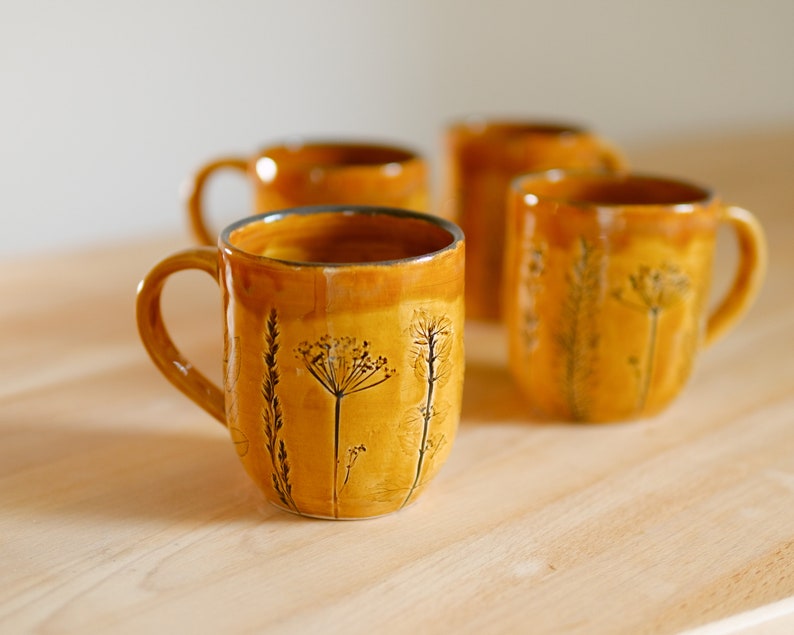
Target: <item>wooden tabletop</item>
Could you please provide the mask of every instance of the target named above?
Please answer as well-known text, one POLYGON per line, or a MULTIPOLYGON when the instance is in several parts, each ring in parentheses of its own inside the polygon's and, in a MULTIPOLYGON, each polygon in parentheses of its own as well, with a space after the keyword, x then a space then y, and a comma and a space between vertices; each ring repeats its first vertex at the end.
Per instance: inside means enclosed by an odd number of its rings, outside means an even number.
MULTIPOLYGON (((3 263, 0 279, 0 633, 18 633, 625 633, 732 632, 744 628, 794 628, 794 127, 693 137, 627 149, 635 168, 688 177, 712 185, 734 203, 754 211, 768 231, 771 261, 767 281, 755 306, 733 334, 702 354, 686 390, 667 412, 651 420, 602 426, 541 424, 531 420, 506 371, 502 330, 474 323, 467 327, 467 371, 461 428, 449 461, 417 505, 383 518, 345 523, 294 517, 267 504, 244 473, 224 429, 175 390, 156 371, 139 343, 132 313, 136 284, 153 262, 189 243, 187 234, 72 252, 32 255, 3 263)), ((166 318, 178 344, 208 375, 219 378, 221 321, 217 287, 205 274, 190 272, 173 279, 166 288, 166 318)), ((727 240, 718 259, 715 292, 727 281, 735 253, 727 240)))

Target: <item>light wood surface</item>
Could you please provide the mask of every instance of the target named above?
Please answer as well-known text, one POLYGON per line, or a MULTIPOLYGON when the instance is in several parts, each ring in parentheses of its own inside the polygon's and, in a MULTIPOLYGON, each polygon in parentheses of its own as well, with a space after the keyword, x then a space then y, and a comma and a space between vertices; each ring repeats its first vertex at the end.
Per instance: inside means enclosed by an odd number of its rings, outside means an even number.
MULTIPOLYGON (((267 505, 243 472, 225 429, 176 391, 154 369, 138 340, 132 311, 136 284, 152 263, 189 242, 186 235, 5 261, 0 281, 0 633, 675 633, 709 625, 701 632, 794 632, 794 478, 794 128, 708 135, 626 149, 634 167, 691 178, 714 186, 731 202, 753 210, 769 232, 769 277, 753 310, 733 333, 700 356, 689 387, 667 412, 651 420, 608 426, 541 424, 530 420, 506 370, 502 330, 471 323, 467 328, 467 370, 461 429, 449 462, 417 505, 381 519, 347 522, 317 521, 292 516, 267 505)), ((220 376, 220 310, 216 285, 206 275, 189 273, 168 283, 165 316, 178 344, 210 376, 220 376)), ((727 240, 717 264, 716 293, 730 276, 731 246, 727 240)))

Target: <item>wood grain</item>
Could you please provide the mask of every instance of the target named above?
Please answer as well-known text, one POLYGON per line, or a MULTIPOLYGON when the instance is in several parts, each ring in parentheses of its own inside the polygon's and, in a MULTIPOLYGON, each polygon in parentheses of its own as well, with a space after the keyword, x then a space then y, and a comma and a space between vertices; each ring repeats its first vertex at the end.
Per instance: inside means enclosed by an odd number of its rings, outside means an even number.
MULTIPOLYGON (((150 632, 231 633, 677 633, 753 611, 754 624, 790 632, 794 578, 794 232, 790 211, 794 195, 794 127, 664 141, 627 150, 634 166, 709 183, 733 203, 754 210, 769 234, 771 270, 757 304, 733 334, 702 354, 687 389, 666 413, 651 420, 602 427, 532 422, 506 371, 504 334, 498 328, 472 323, 467 326, 467 371, 461 430, 448 464, 417 505, 381 519, 353 522, 314 521, 288 515, 266 504, 241 469, 225 430, 173 389, 152 366, 138 341, 132 313, 136 283, 153 262, 188 243, 188 237, 172 237, 5 261, 0 279, 0 498, 0 633, 150 632)), ((220 378, 220 311, 216 285, 204 275, 185 274, 166 287, 166 320, 179 345, 209 376, 220 378)), ((728 240, 717 263, 716 294, 728 281, 733 255, 728 240)))

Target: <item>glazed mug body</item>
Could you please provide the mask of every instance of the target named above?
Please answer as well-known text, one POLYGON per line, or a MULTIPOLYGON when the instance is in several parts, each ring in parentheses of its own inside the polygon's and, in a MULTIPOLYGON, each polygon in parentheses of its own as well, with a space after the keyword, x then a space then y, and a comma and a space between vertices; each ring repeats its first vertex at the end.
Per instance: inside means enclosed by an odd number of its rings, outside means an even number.
POLYGON ((765 274, 766 252, 763 231, 749 211, 726 205, 705 188, 678 180, 639 174, 552 171, 519 177, 513 182, 508 207, 508 245, 505 257, 505 299, 511 373, 534 409, 540 414, 557 419, 581 421, 614 421, 650 416, 663 409, 682 391, 700 349, 725 334, 749 308, 765 274), (724 222, 735 228, 742 254, 733 287, 711 314, 708 305, 717 229, 724 222))
POLYGON ((388 208, 322 206, 274 212, 241 220, 222 231, 218 248, 197 248, 185 254, 210 253, 215 263, 206 267, 220 284, 224 319, 224 385, 215 387, 211 403, 178 372, 174 360, 162 352, 160 327, 151 319, 154 294, 179 263, 157 266, 139 294, 139 325, 146 348, 169 379, 226 425, 245 470, 273 504, 298 514, 329 518, 363 518, 390 513, 414 501, 436 474, 451 450, 459 421, 463 379, 463 301, 464 249, 462 233, 454 224, 423 214, 388 208))

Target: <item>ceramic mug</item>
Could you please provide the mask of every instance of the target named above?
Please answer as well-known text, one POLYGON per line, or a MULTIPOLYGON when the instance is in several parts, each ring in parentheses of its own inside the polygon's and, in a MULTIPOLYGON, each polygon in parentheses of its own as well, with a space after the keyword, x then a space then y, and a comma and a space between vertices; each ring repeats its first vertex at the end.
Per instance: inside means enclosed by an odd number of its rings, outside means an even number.
POLYGON ((217 232, 208 227, 204 198, 204 191, 211 178, 222 170, 236 171, 245 175, 253 188, 253 212, 257 213, 302 206, 335 204, 350 205, 368 205, 403 208, 424 212, 428 211, 428 174, 425 160, 413 151, 399 146, 353 141, 314 141, 295 139, 288 142, 268 147, 251 157, 229 156, 210 161, 197 170, 187 182, 188 190, 186 205, 191 231, 199 244, 212 245, 216 244, 217 232))
POLYGON ((637 174, 552 171, 518 177, 513 183, 508 204, 508 244, 505 259, 505 300, 511 374, 537 412, 558 419, 582 421, 610 421, 649 416, 662 410, 680 392, 689 376, 698 350, 716 341, 734 326, 751 304, 762 283, 766 267, 766 244, 762 229, 750 211, 728 205, 702 186, 667 178, 637 174), (732 286, 711 313, 708 304, 717 229, 723 222, 734 229, 741 252, 732 286))
POLYGON ((464 239, 459 227, 445 220, 405 210, 359 206, 322 206, 284 210, 250 217, 230 225, 220 235, 218 247, 197 247, 175 254, 156 265, 140 284, 137 300, 137 320, 141 338, 154 363, 174 385, 226 426, 246 471, 273 504, 301 515, 328 518, 376 517, 399 509, 415 500, 442 466, 452 446, 460 415, 464 365, 463 324, 464 239), (163 324, 159 297, 168 276, 185 269, 200 269, 210 274, 220 286, 225 327, 222 388, 202 376, 174 345, 163 324))
POLYGON ((536 121, 487 119, 474 117, 452 123, 447 129, 445 136, 445 186, 439 214, 454 220, 461 226, 467 237, 466 298, 467 316, 479 320, 494 321, 502 318, 501 272, 504 249, 505 205, 511 179, 520 174, 554 168, 593 168, 616 169, 623 167, 624 162, 617 150, 604 139, 589 131, 566 123, 545 123, 536 121))

